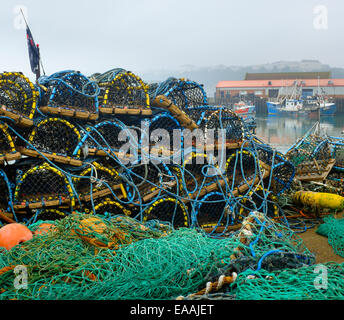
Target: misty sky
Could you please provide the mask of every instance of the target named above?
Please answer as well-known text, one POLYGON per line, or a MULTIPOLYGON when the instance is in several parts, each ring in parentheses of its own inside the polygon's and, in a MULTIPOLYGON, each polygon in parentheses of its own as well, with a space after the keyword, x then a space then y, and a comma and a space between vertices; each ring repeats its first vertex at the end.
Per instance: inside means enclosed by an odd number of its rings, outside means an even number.
POLYGON ((344 43, 343 39, 344 23, 344 1, 340 0, 211 0, 96 0, 0 0, 0 71, 22 71, 32 77, 29 64, 25 31, 16 29, 15 24, 18 14, 14 13, 15 5, 25 5, 28 10, 28 21, 36 43, 40 44, 43 63, 47 74, 66 69, 78 70, 88 75, 95 72, 103 72, 116 67, 121 67, 137 73, 152 70, 179 68, 184 65, 193 65, 199 67, 220 65, 247 65, 268 63, 282 60, 297 61, 304 59, 315 59, 335 67, 344 67, 344 43), (316 5, 325 5, 328 10, 328 30, 316 30, 312 24, 316 15, 312 11, 316 5))

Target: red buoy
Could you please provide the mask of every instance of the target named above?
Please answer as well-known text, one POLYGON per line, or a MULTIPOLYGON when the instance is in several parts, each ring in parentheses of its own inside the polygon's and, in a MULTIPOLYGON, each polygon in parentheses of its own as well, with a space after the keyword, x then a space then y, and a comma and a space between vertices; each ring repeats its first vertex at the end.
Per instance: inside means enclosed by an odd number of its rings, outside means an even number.
POLYGON ((25 226, 21 224, 17 223, 14 223, 6 225, 0 229, 0 247, 2 247, 8 250, 21 243, 30 240, 33 236, 31 231, 25 226))

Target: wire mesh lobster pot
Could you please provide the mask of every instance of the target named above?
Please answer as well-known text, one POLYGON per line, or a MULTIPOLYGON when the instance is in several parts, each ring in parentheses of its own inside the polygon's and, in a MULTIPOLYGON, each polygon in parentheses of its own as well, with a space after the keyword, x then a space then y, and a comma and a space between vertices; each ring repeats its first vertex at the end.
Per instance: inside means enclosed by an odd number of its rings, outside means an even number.
POLYGON ((72 209, 75 205, 75 195, 69 177, 63 172, 51 166, 47 163, 43 163, 28 170, 20 176, 18 178, 14 194, 14 209, 20 211, 27 209, 35 209, 65 206, 72 209))
POLYGON ((204 107, 199 107, 191 108, 186 111, 188 115, 204 133, 206 138, 210 140, 213 140, 215 145, 222 146, 228 148, 238 148, 242 143, 244 136, 244 126, 241 118, 231 110, 221 107, 202 106, 204 107))
POLYGON ((37 103, 39 96, 39 92, 31 81, 21 73, 13 72, 0 73, 0 114, 10 118, 15 121, 15 123, 21 126, 28 127, 33 126, 33 119, 36 111, 37 103))
POLYGON ((190 227, 190 221, 186 206, 180 201, 174 198, 164 197, 163 198, 156 200, 147 210, 143 212, 143 222, 151 220, 158 220, 164 222, 168 222, 176 229, 184 227, 190 227))
POLYGON ((161 83, 151 84, 149 90, 151 99, 155 99, 157 96, 162 95, 166 96, 174 104, 184 111, 186 112, 187 109, 200 106, 207 105, 207 96, 204 90, 203 86, 193 81, 185 79, 177 79, 172 77, 161 83))
POLYGON ((93 75, 91 78, 97 82, 100 88, 99 101, 100 105, 99 109, 102 114, 133 115, 143 115, 145 116, 153 114, 150 108, 150 100, 147 87, 141 79, 141 78, 129 71, 123 69, 117 68, 101 74, 93 75))
POLYGON ((69 117, 85 120, 97 120, 99 116, 98 103, 99 88, 98 85, 79 72, 69 70, 56 73, 48 77, 44 76, 38 79, 41 90, 40 110, 44 113, 69 117))
POLYGON ((226 227, 234 223, 233 215, 231 214, 231 210, 229 200, 223 193, 219 192, 211 192, 204 196, 196 202, 193 203, 194 210, 193 211, 193 215, 195 215, 195 219, 197 222, 197 226, 203 229, 211 229, 211 232, 216 232, 222 227, 226 227))
POLYGON ((103 198, 114 192, 117 194, 122 194, 122 196, 126 196, 124 188, 121 180, 119 176, 117 171, 113 168, 104 166, 100 163, 96 162, 91 162, 88 167, 81 172, 78 176, 73 178, 73 183, 76 191, 80 200, 88 202, 99 198, 103 198))
MULTIPOLYGON (((176 134, 175 130, 181 133, 182 127, 177 119, 173 117, 170 113, 166 112, 162 112, 157 114, 149 120, 148 124, 149 128, 150 140, 152 147, 150 151, 151 156, 159 157, 160 151, 163 156, 171 156, 174 152, 174 135, 176 134)), ((178 146, 178 150, 175 151, 179 153, 182 146, 178 146)))
POLYGON ((296 144, 286 153, 286 157, 296 168, 295 179, 302 181, 324 181, 335 164, 335 159, 332 158, 330 146, 328 139, 324 139, 316 135, 312 134, 302 139, 296 144))
POLYGON ((220 108, 216 110, 205 116, 205 132, 207 133, 209 130, 222 129, 225 131, 223 135, 219 133, 215 134, 215 138, 221 138, 222 136, 226 136, 222 138, 225 139, 227 143, 241 143, 243 139, 244 135, 244 130, 243 123, 240 117, 230 110, 225 108, 220 108))
POLYGON ((6 162, 20 159, 21 158, 21 154, 16 149, 13 138, 6 123, 1 123, 0 121, 0 164, 3 164, 6 160, 6 162))
POLYGON ((173 117, 177 119, 182 127, 191 130, 191 131, 197 128, 198 128, 197 124, 191 119, 189 117, 186 113, 186 112, 182 110, 177 106, 172 103, 167 97, 163 95, 159 95, 152 101, 152 105, 153 109, 159 110, 163 109, 168 111, 173 117))
POLYGON ((44 209, 39 209, 35 210, 30 214, 23 215, 20 217, 22 221, 26 223, 26 225, 30 225, 35 223, 38 221, 46 221, 49 225, 51 221, 55 221, 60 220, 68 216, 70 213, 66 211, 64 211, 58 208, 42 208, 44 209))
POLYGON ((239 199, 237 207, 237 214, 238 220, 242 220, 248 216, 252 212, 257 212, 263 213, 267 216, 271 218, 275 218, 279 217, 280 210, 277 204, 277 197, 272 193, 265 189, 260 185, 254 188, 248 193, 246 197, 239 199))
POLYGON ((7 212, 13 212, 13 197, 12 193, 11 184, 9 180, 5 171, 1 169, 0 170, 0 188, 2 195, 1 193, 0 202, 0 210, 7 212))
POLYGON ((90 156, 112 157, 119 160, 128 155, 120 154, 121 149, 129 140, 132 145, 135 154, 130 156, 137 156, 139 139, 137 131, 126 126, 122 123, 116 120, 112 121, 107 120, 101 122, 94 126, 89 126, 82 138, 80 143, 75 151, 80 152, 81 149, 87 147, 87 155, 90 156))
POLYGON ((212 188, 212 187, 216 188, 217 182, 220 178, 218 175, 219 173, 217 164, 213 163, 212 162, 205 153, 193 151, 186 155, 182 165, 180 166, 174 164, 171 167, 175 174, 178 180, 179 188, 179 193, 180 195, 189 197, 191 199, 197 198, 204 195, 204 193, 208 193, 212 188))
POLYGON ((271 167, 271 175, 272 181, 271 190, 277 196, 281 194, 285 191, 289 189, 294 179, 295 175, 295 166, 291 162, 286 159, 284 155, 277 151, 275 151, 268 146, 263 144, 256 144, 258 159, 267 165, 271 167))
POLYGON ((81 155, 81 150, 77 148, 81 140, 81 135, 75 126, 66 120, 58 118, 46 118, 38 123, 34 128, 31 133, 28 140, 29 143, 24 147, 20 147, 19 149, 22 154, 33 157, 46 158, 60 163, 69 164, 75 166, 82 166, 81 155))
POLYGON ((176 193, 176 178, 170 170, 168 166, 162 162, 155 164, 151 162, 145 163, 138 162, 138 163, 127 167, 127 169, 124 173, 129 182, 125 185, 128 198, 136 205, 149 203, 160 197, 168 192, 173 194, 176 193))
POLYGON ((103 215, 109 217, 119 215, 123 215, 130 216, 132 213, 128 206, 121 203, 110 197, 105 197, 107 198, 95 199, 93 206, 89 203, 84 206, 84 212, 86 213, 90 213, 99 215, 103 215))
POLYGON ((332 158, 336 159, 335 167, 338 169, 343 169, 344 172, 344 138, 341 138, 331 137, 329 141, 332 151, 331 150, 332 156, 331 154, 332 158))
POLYGON ((226 163, 225 172, 228 182, 229 189, 233 191, 236 188, 238 188, 242 185, 246 185, 251 186, 255 184, 257 179, 260 181, 259 170, 259 166, 257 161, 256 154, 249 150, 243 149, 241 150, 237 150, 228 156, 226 163))

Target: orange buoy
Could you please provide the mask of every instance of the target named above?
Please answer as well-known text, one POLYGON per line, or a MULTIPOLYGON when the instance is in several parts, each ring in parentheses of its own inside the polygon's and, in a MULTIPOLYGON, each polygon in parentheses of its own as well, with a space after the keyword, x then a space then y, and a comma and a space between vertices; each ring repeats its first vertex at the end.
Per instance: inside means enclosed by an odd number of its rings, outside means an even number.
POLYGON ((0 229, 0 247, 2 247, 8 250, 21 243, 29 240, 32 239, 33 235, 31 231, 25 226, 21 224, 17 223, 13 223, 6 225, 0 229))
POLYGON ((53 230, 57 228, 55 226, 54 224, 46 223, 41 223, 43 224, 39 225, 38 229, 34 231, 34 235, 43 235, 49 232, 50 231, 55 231, 53 230))

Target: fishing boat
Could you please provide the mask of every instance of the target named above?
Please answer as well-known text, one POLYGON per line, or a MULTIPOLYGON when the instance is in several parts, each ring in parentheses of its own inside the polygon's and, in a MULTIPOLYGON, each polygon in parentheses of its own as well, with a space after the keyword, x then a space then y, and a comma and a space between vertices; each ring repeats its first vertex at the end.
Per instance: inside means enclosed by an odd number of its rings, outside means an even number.
POLYGON ((314 114, 318 114, 318 113, 320 109, 320 116, 331 116, 335 115, 336 111, 336 106, 335 102, 333 102, 323 97, 308 97, 304 102, 304 109, 310 116, 314 114))
POLYGON ((304 102, 304 108, 307 113, 311 116, 320 112, 320 116, 331 116, 335 115, 336 111, 336 106, 335 102, 330 100, 325 94, 323 88, 320 87, 320 81, 318 77, 318 90, 316 95, 311 97, 307 97, 304 102))
POLYGON ((256 108, 255 106, 250 104, 251 103, 245 103, 244 101, 240 101, 240 102, 234 104, 233 107, 233 111, 238 114, 242 115, 243 114, 255 114, 256 110, 256 108))
MULTIPOLYGON (((303 113, 303 101, 298 97, 300 96, 298 92, 299 91, 298 82, 296 81, 294 86, 293 86, 291 94, 286 94, 282 97, 280 91, 278 97, 273 100, 267 102, 268 115, 291 114, 296 114, 303 113)), ((287 88, 285 88, 285 91, 287 91, 287 88)))
POLYGON ((299 99, 284 99, 283 101, 279 102, 275 102, 269 101, 267 102, 268 114, 276 115, 279 114, 296 114, 303 113, 303 101, 299 99))

